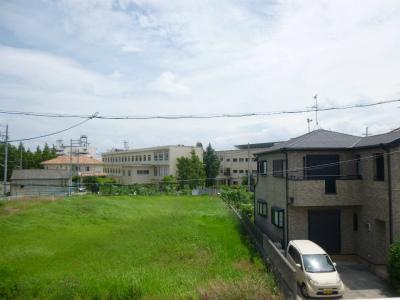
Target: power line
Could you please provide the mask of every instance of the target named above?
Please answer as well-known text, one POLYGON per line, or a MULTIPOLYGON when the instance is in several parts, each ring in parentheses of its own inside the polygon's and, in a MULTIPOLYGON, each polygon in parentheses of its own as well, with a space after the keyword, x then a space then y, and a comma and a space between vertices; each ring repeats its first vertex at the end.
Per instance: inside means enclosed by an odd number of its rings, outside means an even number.
MULTIPOLYGON (((39 117, 60 118, 82 118, 84 119, 93 118, 111 120, 139 120, 162 119, 176 120, 177 119, 202 119, 225 118, 236 118, 258 116, 265 116, 289 114, 299 114, 312 112, 316 111, 315 107, 297 110, 287 110, 264 112, 229 113, 213 114, 193 114, 183 115, 185 114, 177 115, 124 115, 105 115, 97 114, 96 116, 92 115, 76 114, 51 113, 43 112, 32 112, 16 111, 0 110, 0 114, 19 115, 39 117)), ((400 99, 396 99, 392 100, 387 100, 370 103, 325 107, 318 106, 318 112, 323 111, 344 110, 358 108, 364 108, 400 102, 400 99)))
POLYGON ((25 138, 12 140, 8 141, 9 143, 14 142, 18 142, 30 140, 38 139, 40 138, 52 136, 57 134, 62 133, 77 127, 97 117, 97 113, 96 113, 94 114, 83 121, 82 121, 67 128, 54 132, 38 136, 34 137, 25 138))

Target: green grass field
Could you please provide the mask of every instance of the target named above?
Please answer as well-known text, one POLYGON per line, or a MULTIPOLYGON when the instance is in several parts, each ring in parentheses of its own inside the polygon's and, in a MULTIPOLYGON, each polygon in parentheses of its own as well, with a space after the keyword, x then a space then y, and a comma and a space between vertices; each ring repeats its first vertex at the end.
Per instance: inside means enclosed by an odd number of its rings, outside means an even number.
POLYGON ((56 201, 42 200, 9 201, 0 205, 0 298, 5 299, 148 299, 270 299, 270 294, 276 294, 277 290, 272 276, 267 273, 260 259, 240 232, 238 222, 219 198, 182 196, 123 196, 111 197, 81 196, 56 201))

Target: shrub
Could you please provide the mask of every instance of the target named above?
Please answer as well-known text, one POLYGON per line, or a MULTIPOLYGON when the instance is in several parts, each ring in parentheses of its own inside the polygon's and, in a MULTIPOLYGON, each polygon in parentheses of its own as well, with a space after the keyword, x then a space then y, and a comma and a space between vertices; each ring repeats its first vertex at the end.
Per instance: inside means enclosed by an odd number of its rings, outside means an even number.
POLYGON ((390 274, 391 280, 393 284, 396 288, 400 288, 400 241, 398 241, 391 245, 389 256, 389 262, 388 269, 390 274))

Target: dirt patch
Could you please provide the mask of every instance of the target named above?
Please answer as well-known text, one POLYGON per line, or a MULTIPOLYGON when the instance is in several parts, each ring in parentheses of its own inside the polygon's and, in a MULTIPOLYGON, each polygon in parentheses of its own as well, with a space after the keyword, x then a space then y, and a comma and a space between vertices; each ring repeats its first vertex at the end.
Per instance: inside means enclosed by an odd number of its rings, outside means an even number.
POLYGON ((234 266, 237 270, 247 272, 248 272, 255 268, 254 267, 252 263, 250 261, 242 259, 242 260, 235 262, 234 266))
POLYGON ((217 281, 210 283, 207 287, 201 288, 198 291, 200 299, 204 300, 241 299, 268 300, 281 300, 283 299, 281 295, 275 295, 271 290, 265 281, 252 278, 245 278, 238 281, 230 282, 221 281, 217 281))

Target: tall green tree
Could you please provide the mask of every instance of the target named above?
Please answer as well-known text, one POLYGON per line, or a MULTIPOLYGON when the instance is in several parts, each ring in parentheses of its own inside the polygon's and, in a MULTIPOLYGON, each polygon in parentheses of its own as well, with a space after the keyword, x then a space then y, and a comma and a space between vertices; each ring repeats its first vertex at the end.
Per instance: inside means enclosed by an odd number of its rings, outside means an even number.
POLYGON ((186 157, 181 157, 177 159, 177 171, 179 184, 181 188, 186 185, 191 188, 195 188, 200 186, 204 186, 204 182, 206 177, 206 175, 203 163, 201 161, 193 150, 190 158, 186 157))
POLYGON ((212 147, 210 143, 209 143, 204 154, 203 159, 205 169, 206 177, 206 186, 210 186, 215 185, 216 181, 216 178, 219 172, 220 162, 220 161, 215 151, 212 147))

